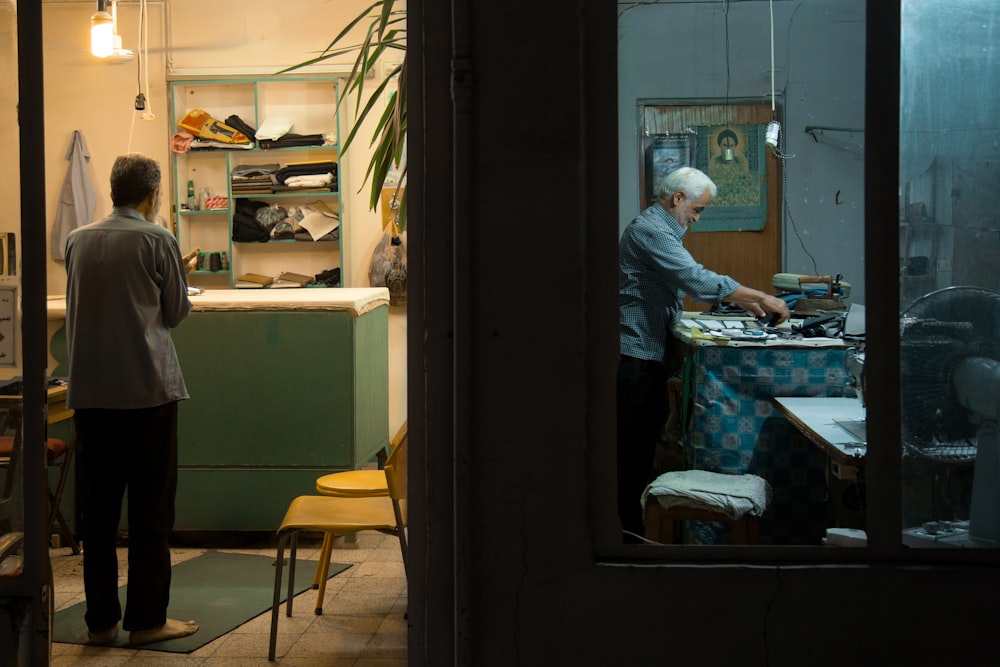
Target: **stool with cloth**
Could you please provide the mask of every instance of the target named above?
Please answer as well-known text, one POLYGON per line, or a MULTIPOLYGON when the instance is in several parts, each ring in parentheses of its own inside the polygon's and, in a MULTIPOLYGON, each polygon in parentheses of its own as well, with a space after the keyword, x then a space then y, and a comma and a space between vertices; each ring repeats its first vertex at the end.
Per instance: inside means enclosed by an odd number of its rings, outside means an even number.
POLYGON ((759 542, 759 518, 766 510, 771 498, 771 488, 765 479, 753 474, 732 475, 701 470, 681 470, 661 474, 648 485, 641 498, 644 510, 644 531, 646 540, 667 544, 677 543, 680 533, 677 523, 689 520, 713 521, 727 523, 732 527, 731 540, 732 544, 755 544, 759 542))

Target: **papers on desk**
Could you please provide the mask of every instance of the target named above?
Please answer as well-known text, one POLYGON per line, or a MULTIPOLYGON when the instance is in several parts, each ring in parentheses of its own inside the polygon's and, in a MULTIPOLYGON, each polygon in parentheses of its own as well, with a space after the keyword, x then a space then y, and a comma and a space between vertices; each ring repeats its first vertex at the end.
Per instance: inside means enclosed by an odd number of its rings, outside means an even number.
POLYGON ((728 340, 764 342, 770 339, 776 339, 777 335, 760 328, 756 322, 737 319, 707 319, 682 318, 679 323, 690 331, 693 337, 714 338, 728 340))
POLYGON ((786 322, 774 328, 763 328, 753 317, 713 317, 697 311, 685 311, 672 329, 674 336, 683 342, 698 345, 726 345, 736 347, 748 346, 802 347, 818 348, 831 347, 846 347, 845 340, 837 338, 817 337, 810 338, 782 335, 784 333, 791 333, 791 322, 786 322))
POLYGON ((713 330, 724 330, 729 329, 742 330, 747 328, 747 324, 742 320, 695 319, 687 318, 681 318, 680 323, 690 329, 713 330))

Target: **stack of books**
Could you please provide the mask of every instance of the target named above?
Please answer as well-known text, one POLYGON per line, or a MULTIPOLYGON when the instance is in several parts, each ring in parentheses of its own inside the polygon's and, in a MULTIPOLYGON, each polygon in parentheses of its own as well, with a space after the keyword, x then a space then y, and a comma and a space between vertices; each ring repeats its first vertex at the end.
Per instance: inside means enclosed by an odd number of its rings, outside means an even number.
POLYGON ((303 287, 315 283, 315 277, 289 272, 283 272, 271 283, 270 287, 275 288, 284 288, 303 287))

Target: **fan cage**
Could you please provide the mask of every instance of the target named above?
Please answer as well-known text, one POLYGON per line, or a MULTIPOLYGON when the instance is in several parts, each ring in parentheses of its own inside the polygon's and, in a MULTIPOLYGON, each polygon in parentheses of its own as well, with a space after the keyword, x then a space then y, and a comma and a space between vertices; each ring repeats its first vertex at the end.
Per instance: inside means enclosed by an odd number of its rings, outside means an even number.
POLYGON ((972 461, 976 455, 976 425, 968 410, 960 404, 957 390, 952 379, 955 369, 965 360, 975 357, 1000 359, 1000 294, 986 289, 973 287, 951 287, 929 293, 917 300, 902 314, 900 345, 902 429, 904 453, 944 462, 957 463, 972 461))

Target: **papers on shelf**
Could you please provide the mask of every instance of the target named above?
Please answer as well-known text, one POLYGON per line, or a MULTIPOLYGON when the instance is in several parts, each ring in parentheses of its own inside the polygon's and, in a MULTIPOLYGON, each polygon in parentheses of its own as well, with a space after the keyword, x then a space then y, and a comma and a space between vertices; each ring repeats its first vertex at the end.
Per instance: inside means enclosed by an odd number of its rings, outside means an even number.
POLYGON ((324 203, 320 201, 316 201, 308 207, 309 211, 298 224, 308 232, 313 240, 319 239, 325 236, 339 227, 339 216, 324 203))

